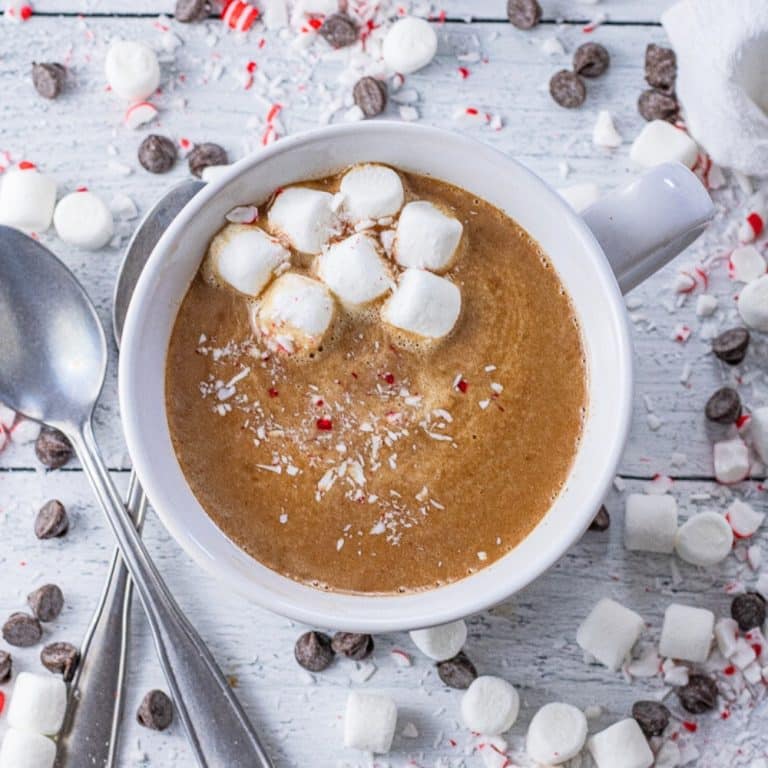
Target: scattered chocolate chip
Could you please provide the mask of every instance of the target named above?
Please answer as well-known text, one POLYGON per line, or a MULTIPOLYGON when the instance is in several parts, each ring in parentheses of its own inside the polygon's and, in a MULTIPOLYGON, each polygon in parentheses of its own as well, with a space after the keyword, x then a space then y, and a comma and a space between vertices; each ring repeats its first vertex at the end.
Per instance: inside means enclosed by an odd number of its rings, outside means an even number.
POLYGON ((67 532, 69 525, 68 517, 64 505, 58 500, 53 499, 46 502, 40 509, 37 514, 34 524, 35 535, 40 539, 47 539, 63 536, 67 532))
POLYGON ((64 604, 64 599, 62 591, 57 585, 51 584, 46 584, 28 595, 27 601, 34 615, 42 622, 50 622, 56 619, 60 614, 64 604))
POLYGON ((730 424, 735 423, 741 414, 741 400, 737 391, 730 387, 723 387, 714 392, 707 402, 705 408, 705 416, 711 421, 723 424, 730 424))
POLYGON ((44 466, 50 469, 57 469, 65 465, 72 457, 74 453, 71 443, 63 433, 53 427, 42 426, 35 443, 35 452, 38 459, 44 466))
POLYGON ((2 628, 2 634, 5 641, 11 645, 19 647, 30 647, 38 643, 42 636, 42 628, 39 621, 34 617, 24 613, 16 612, 7 619, 2 628))
POLYGON ((604 505, 602 505, 589 527, 589 530, 596 531, 604 531, 608 529, 610 525, 610 517, 608 512, 604 505))
POLYGON ((185 23, 189 23, 201 21, 208 17, 212 10, 210 0, 177 0, 174 15, 177 21, 185 23))
POLYGON ((167 137, 154 134, 149 134, 142 142, 138 151, 138 159, 141 165, 149 172, 159 174, 168 172, 173 166, 177 157, 177 150, 175 144, 167 137))
POLYGON ((608 51, 603 45, 593 42, 589 42, 578 47, 574 53, 573 62, 573 69, 575 73, 584 77, 594 78, 600 76, 608 69, 610 62, 610 56, 608 51))
POLYGON ((737 595, 733 600, 731 606, 731 616, 737 623, 741 631, 745 632, 757 627, 762 627, 766 619, 766 601, 759 593, 753 592, 746 592, 748 593, 737 595))
POLYGON ((741 363, 745 356, 750 340, 750 335, 748 329, 741 327, 737 327, 725 331, 712 340, 712 351, 718 358, 731 365, 735 365, 741 363))
POLYGON ((354 20, 344 13, 334 13, 327 16, 319 30, 319 33, 332 47, 337 49, 350 46, 356 42, 358 38, 358 28, 354 20))
POLYGON ((637 722, 646 737, 650 738, 660 736, 666 728, 670 719, 670 712, 667 707, 659 702, 651 700, 642 700, 634 703, 632 707, 632 716, 637 722))
POLYGON ((195 176, 200 178, 204 169, 210 166, 225 165, 229 162, 228 156, 226 152, 220 145, 210 142, 206 142, 194 146, 187 158, 190 172, 195 176))
POLYGON ((137 712, 137 720, 140 725, 153 730, 162 731, 166 729, 171 723, 173 719, 173 706, 171 700, 163 691, 155 689, 148 692, 145 696, 137 712))
POLYGON ((40 657, 42 663, 49 671, 62 675, 65 682, 71 681, 80 659, 80 654, 78 649, 72 644, 65 642, 55 642, 45 646, 41 652, 40 657))
POLYGON ((355 104, 360 108, 366 117, 373 117, 379 115, 385 109, 387 102, 387 87, 384 81, 369 76, 360 79, 355 85, 353 89, 353 96, 355 104))
POLYGON ((440 662, 436 665, 439 677, 444 684, 449 687, 462 690, 467 689, 477 677, 477 672, 474 665, 462 650, 453 658, 440 662))
POLYGON ((507 13, 509 21, 518 29, 527 30, 532 28, 538 24, 542 16, 542 10, 541 6, 537 0, 508 0, 507 5, 507 13))
POLYGON ((718 695, 716 682, 711 678, 702 674, 691 674, 687 685, 678 688, 676 692, 682 706, 685 710, 693 714, 700 714, 714 708, 718 695))
POLYGON ((651 89, 643 92, 638 99, 638 110, 640 114, 646 121, 661 120, 669 122, 675 122, 679 113, 679 105, 675 96, 656 89, 651 89))
POLYGON ((54 62, 44 63, 39 63, 33 62, 32 69, 32 78, 33 84, 39 95, 47 99, 54 99, 58 97, 63 89, 66 77, 66 70, 63 65, 54 62))
POLYGON ((337 632, 333 637, 331 645, 334 652, 355 660, 362 660, 370 656, 374 648, 374 641, 372 636, 368 634, 361 634, 341 632, 337 632))
POLYGON ((310 671, 319 672, 327 668, 334 659, 334 652, 331 639, 328 635, 320 632, 309 631, 300 636, 295 645, 294 652, 295 658, 299 665, 310 671))
POLYGON ((12 671, 12 658, 10 653, 0 650, 0 683, 5 683, 10 679, 12 671))
POLYGON ((555 102, 561 106, 567 108, 576 108, 582 105, 586 98, 586 89, 584 83, 578 75, 568 70, 561 70, 552 77, 549 84, 550 93, 555 102))
POLYGON ((645 78, 650 86, 670 93, 674 91, 677 71, 676 56, 673 50, 653 44, 649 44, 646 49, 645 60, 645 78))

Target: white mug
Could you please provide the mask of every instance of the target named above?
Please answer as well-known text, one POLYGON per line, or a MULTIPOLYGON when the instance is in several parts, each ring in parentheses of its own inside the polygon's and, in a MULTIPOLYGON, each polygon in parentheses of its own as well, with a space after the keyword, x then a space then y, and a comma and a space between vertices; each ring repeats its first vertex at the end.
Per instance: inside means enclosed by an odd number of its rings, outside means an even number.
MULTIPOLYGON (((713 214, 711 199, 696 177, 681 165, 662 165, 623 189, 604 198, 578 217, 553 189, 518 162, 496 150, 464 136, 428 127, 380 121, 329 127, 285 139, 236 163, 223 177, 207 185, 179 214, 157 244, 140 278, 127 317, 122 340, 119 377, 120 402, 127 443, 136 470, 151 503, 167 529, 192 558, 231 589, 280 614, 314 626, 377 633, 441 624, 482 610, 509 598, 546 570, 580 538, 592 520, 616 472, 629 429, 633 378, 632 353, 622 293, 635 286, 697 238, 713 214), (379 162, 447 181, 497 206, 521 225, 541 244, 571 297, 580 320, 587 357, 589 404, 583 437, 564 488, 537 526, 520 544, 497 562, 453 584, 413 594, 370 596, 326 592, 295 582, 267 568, 235 545, 207 515, 188 485, 173 451, 165 408, 165 368, 167 348, 177 311, 215 233, 225 224, 225 214, 236 205, 263 202, 278 187, 335 173, 354 163, 379 162)), ((503 466, 488 466, 488 472, 505 471, 503 466)))

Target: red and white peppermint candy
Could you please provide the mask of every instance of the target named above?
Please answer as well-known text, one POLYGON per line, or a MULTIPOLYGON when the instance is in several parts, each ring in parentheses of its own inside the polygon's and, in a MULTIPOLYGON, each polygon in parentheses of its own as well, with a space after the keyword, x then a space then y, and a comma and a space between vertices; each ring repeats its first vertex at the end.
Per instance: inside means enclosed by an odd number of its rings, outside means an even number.
POLYGON ((26 0, 4 0, 3 9, 7 18, 13 21, 20 22, 27 21, 33 14, 33 9, 31 4, 26 0))
POLYGON ((255 222, 258 218, 259 215, 258 210, 255 206, 239 206, 230 210, 225 216, 226 220, 232 223, 249 224, 255 222))
POLYGON ((148 101, 142 101, 134 104, 128 108, 124 116, 124 123, 128 128, 136 129, 147 124, 156 118, 158 113, 158 109, 148 101))
POLYGON ((257 8, 243 0, 230 0, 225 6, 222 13, 222 19, 225 24, 232 29, 237 31, 244 32, 250 29, 259 16, 259 12, 257 8))
POLYGON ((739 500, 734 500, 726 511, 726 519, 733 530, 735 536, 742 539, 750 537, 757 531, 764 521, 765 515, 764 513, 757 512, 748 504, 739 500))
POLYGON ((757 239, 763 232, 765 228, 765 215, 757 211, 752 211, 747 214, 738 231, 738 238, 741 243, 750 243, 757 239))

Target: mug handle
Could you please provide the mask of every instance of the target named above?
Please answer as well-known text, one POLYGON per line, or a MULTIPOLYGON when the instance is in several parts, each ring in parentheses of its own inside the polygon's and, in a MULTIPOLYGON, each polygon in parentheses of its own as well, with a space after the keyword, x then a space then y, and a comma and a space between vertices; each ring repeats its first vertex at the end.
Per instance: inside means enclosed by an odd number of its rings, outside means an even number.
POLYGON ((582 216, 602 248, 613 270, 622 293, 625 294, 654 273, 698 238, 714 215, 715 209, 709 194, 696 175, 681 163, 665 163, 652 169, 618 190, 610 193, 587 208, 582 216))

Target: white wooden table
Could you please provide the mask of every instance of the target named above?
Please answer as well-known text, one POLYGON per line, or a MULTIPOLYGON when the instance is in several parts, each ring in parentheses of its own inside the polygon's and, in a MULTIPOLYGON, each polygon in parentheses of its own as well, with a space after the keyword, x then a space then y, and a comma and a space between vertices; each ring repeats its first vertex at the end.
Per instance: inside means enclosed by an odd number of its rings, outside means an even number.
MULTIPOLYGON (((633 176, 627 148, 643 124, 634 104, 642 88, 645 44, 665 41, 657 19, 670 0, 607 0, 596 7, 567 0, 543 0, 546 21, 529 34, 518 31, 505 21, 505 0, 446 0, 447 21, 440 27, 441 53, 433 64, 407 81, 418 94, 417 109, 423 122, 461 129, 512 153, 554 185, 593 180, 608 189, 633 176), (589 38, 607 45, 613 59, 607 76, 588 84, 589 99, 581 110, 564 111, 552 103, 545 87, 552 72, 569 64, 573 48, 589 38), (476 35, 487 63, 470 64, 470 78, 461 81, 446 37, 476 35), (626 144, 616 151, 599 150, 590 140, 598 109, 611 109, 626 144), (501 131, 456 124, 452 116, 457 107, 472 105, 503 116, 501 131), (610 21, 588 37, 581 28, 598 11, 608 12, 610 21), (541 51, 542 41, 557 35, 569 54, 549 56, 541 51), (563 160, 572 170, 567 182, 560 174, 563 160)), ((360 757, 342 747, 341 719, 347 690, 353 685, 390 693, 400 705, 400 726, 413 721, 418 738, 396 737, 393 753, 377 765, 451 766, 483 764, 457 723, 460 693, 443 688, 429 662, 415 653, 412 668, 398 668, 388 653, 394 646, 414 651, 405 634, 377 638, 376 672, 366 683, 355 682, 355 663, 345 661, 313 679, 293 661, 293 642, 303 628, 241 601, 196 568, 150 514, 145 537, 161 571, 225 670, 236 678, 238 693, 280 766, 357 765, 360 757)), ((152 176, 139 167, 135 150, 143 134, 121 126, 122 107, 104 91, 103 56, 110 37, 121 36, 162 44, 157 12, 172 12, 173 0, 35 0, 35 15, 24 25, 0 25, 0 148, 55 175, 63 191, 86 185, 106 198, 126 193, 143 212, 169 184, 188 174, 185 161, 166 176, 152 176), (29 73, 32 60, 67 62, 75 83, 56 103, 45 102, 33 90, 29 73)), ((482 673, 501 674, 520 687, 524 708, 510 740, 517 744, 534 709, 552 699, 603 707, 603 715, 590 725, 594 731, 628 714, 632 701, 661 688, 659 679, 629 683, 619 674, 585 664, 574 640, 576 626, 598 598, 611 595, 639 611, 650 625, 645 640, 657 640, 664 608, 672 600, 709 607, 724 616, 730 603, 723 586, 735 578, 750 583, 755 576, 734 557, 706 576, 678 562, 679 579, 668 557, 627 554, 621 543, 623 495, 614 489, 605 501, 614 521, 608 533, 589 533, 553 570, 507 604, 471 620, 467 651, 482 673)), ((643 489, 656 472, 671 475, 683 515, 711 506, 720 509, 732 494, 712 481, 711 430, 704 424, 703 405, 711 391, 734 377, 708 353, 712 328, 735 320, 734 291, 722 265, 713 267, 712 290, 721 300, 716 321, 697 322, 692 299, 678 307, 672 279, 682 265, 725 252, 734 239, 723 235, 745 195, 735 184, 715 194, 721 209, 718 222, 695 247, 631 295, 638 378, 632 433, 620 470, 626 490, 643 489), (684 322, 695 330, 686 344, 673 341, 673 329, 684 322)), ((322 119, 313 94, 321 81, 333 89, 337 64, 325 60, 311 72, 299 54, 272 32, 256 28, 243 40, 229 34, 218 20, 186 26, 162 18, 184 44, 164 57, 160 120, 148 130, 194 141, 219 141, 235 159, 257 145, 268 105, 277 99, 286 105, 280 119, 291 134, 315 125, 322 119), (257 83, 244 91, 241 77, 249 60, 258 61, 257 83)), ((78 467, 45 474, 36 462, 30 445, 12 446, 0 458, 0 618, 24 607, 26 594, 42 582, 60 583, 68 601, 62 617, 46 630, 46 638, 79 642, 102 584, 111 551, 110 537, 78 467), (59 497, 71 511, 72 529, 63 540, 37 541, 32 532, 33 515, 44 500, 59 497)), ((193 765, 180 726, 156 735, 138 727, 133 713, 145 690, 165 685, 139 609, 135 611, 121 765, 184 768, 193 765)), ((75 270, 109 324, 110 301, 121 248, 86 253, 66 246, 50 234, 43 238, 75 270)), ((98 414, 98 434, 117 482, 124 487, 129 464, 118 423, 114 360, 98 414)), ((740 765, 739 758, 724 762, 711 739, 734 744, 747 725, 735 717, 718 727, 705 719, 693 740, 702 753, 696 765, 740 765)), ((743 367, 742 396, 751 405, 766 401, 765 342, 758 339, 743 367)), ((38 649, 13 650, 16 671, 39 669, 38 649)), ((765 508, 758 477, 734 490, 765 508)), ((119 224, 126 237, 136 221, 119 224)))

